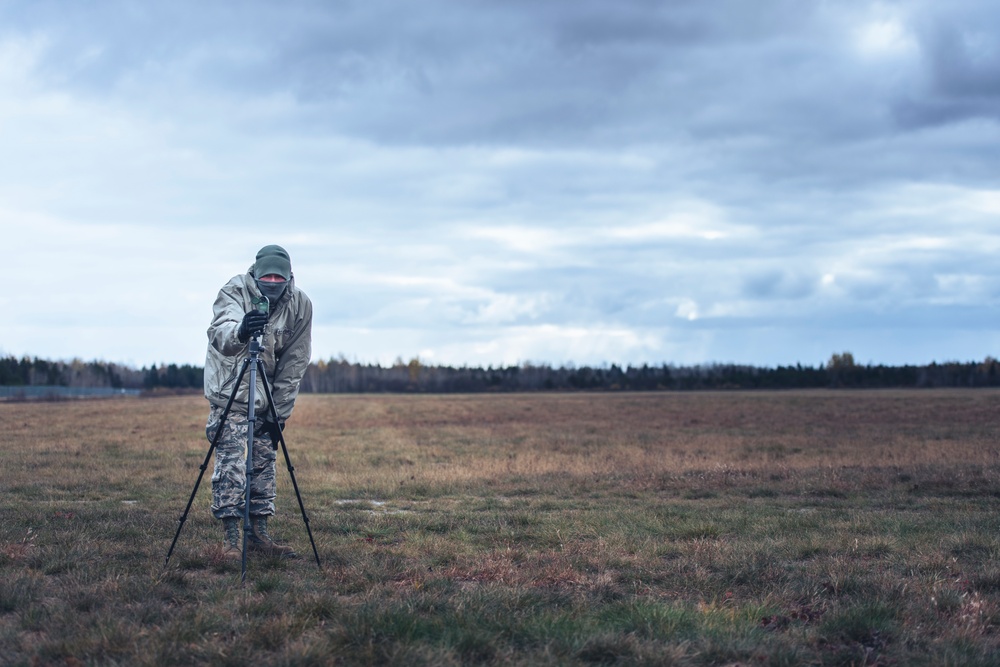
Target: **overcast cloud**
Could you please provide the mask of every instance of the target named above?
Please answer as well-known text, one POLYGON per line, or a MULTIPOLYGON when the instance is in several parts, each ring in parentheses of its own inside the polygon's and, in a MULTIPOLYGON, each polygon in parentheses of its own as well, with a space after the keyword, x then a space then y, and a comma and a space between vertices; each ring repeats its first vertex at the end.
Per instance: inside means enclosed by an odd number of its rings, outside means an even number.
POLYGON ((980 359, 1000 351, 995 319, 1000 293, 1000 5, 982 0, 811 3, 787 1, 427 0, 423 2, 0 2, 0 219, 4 240, 1 353, 132 363, 203 363, 211 304, 220 285, 249 266, 258 247, 276 242, 290 250, 296 281, 315 301, 314 357, 389 363, 398 356, 445 364, 736 362, 766 365, 824 362, 833 352, 850 351, 862 362, 901 363, 980 359))

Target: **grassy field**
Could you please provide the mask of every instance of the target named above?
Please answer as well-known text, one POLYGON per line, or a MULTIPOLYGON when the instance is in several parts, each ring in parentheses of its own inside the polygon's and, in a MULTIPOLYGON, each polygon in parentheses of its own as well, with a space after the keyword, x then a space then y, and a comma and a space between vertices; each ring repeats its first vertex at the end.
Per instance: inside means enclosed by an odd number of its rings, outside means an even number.
MULTIPOLYGON (((439 665, 1000 665, 1000 391, 966 391, 475 395, 471 396, 302 396, 285 433, 322 562, 251 558, 247 583, 241 586, 239 566, 221 559, 221 527, 210 518, 207 474, 168 568, 163 560, 209 445, 204 437, 205 401, 199 397, 0 404, 0 665, 372 664, 439 665)), ((287 473, 280 463, 277 534, 308 556, 310 548, 287 473)))

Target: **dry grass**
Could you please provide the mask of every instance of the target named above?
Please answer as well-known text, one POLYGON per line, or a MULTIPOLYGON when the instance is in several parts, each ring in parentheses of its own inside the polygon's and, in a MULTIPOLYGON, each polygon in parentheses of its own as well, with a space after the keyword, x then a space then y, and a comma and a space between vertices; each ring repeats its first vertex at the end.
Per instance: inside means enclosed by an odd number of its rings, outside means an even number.
MULTIPOLYGON (((285 433, 325 569, 310 561, 251 560, 249 585, 240 587, 238 567, 222 562, 218 526, 209 518, 207 478, 167 570, 161 564, 208 446, 203 434, 206 406, 200 398, 0 404, 3 521, 0 525, 0 664, 104 664, 547 664, 784 665, 995 664, 1000 618, 1000 391, 948 391, 481 395, 471 396, 303 396, 285 433)), ((309 547, 286 473, 279 474, 279 532, 305 553, 309 547)))

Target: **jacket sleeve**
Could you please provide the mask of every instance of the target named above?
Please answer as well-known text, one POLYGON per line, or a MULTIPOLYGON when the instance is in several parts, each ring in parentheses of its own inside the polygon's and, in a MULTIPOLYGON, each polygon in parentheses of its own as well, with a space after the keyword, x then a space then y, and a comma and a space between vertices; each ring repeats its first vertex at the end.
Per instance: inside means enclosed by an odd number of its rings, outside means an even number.
POLYGON ((216 351, 225 356, 235 356, 246 348, 246 344, 239 341, 238 336, 239 327, 245 314, 245 308, 242 297, 231 283, 220 290, 213 306, 213 319, 207 331, 209 343, 216 351))
POLYGON ((297 310, 294 332, 277 357, 272 394, 277 414, 280 420, 286 420, 291 414, 301 381, 305 374, 311 358, 311 329, 313 313, 312 302, 302 293, 302 304, 297 310))

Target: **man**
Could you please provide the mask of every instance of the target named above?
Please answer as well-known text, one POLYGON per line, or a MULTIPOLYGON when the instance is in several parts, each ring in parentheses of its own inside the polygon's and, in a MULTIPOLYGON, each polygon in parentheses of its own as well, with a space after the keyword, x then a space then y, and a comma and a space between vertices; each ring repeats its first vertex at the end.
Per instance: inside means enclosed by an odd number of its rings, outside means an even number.
MULTIPOLYGON (((247 535, 248 550, 276 556, 296 557, 291 547, 275 543, 268 533, 267 519, 275 513, 274 500, 276 496, 275 463, 279 435, 292 411, 299 387, 311 357, 312 304, 307 295, 295 286, 288 253, 281 246, 269 245, 261 248, 247 273, 232 278, 219 292, 213 307, 213 320, 207 331, 208 345, 204 379, 205 394, 211 405, 205 433, 210 441, 214 439, 221 417, 230 398, 244 361, 249 355, 249 342, 254 335, 260 335, 260 355, 270 387, 278 422, 273 422, 263 385, 263 376, 258 372, 255 393, 255 419, 250 506, 251 534, 247 535), (269 314, 260 313, 251 301, 263 295, 269 298, 269 314)), ((227 559, 243 556, 239 528, 244 516, 247 442, 249 425, 247 418, 249 370, 243 378, 217 444, 212 482, 212 513, 224 526, 224 551, 227 559)))

